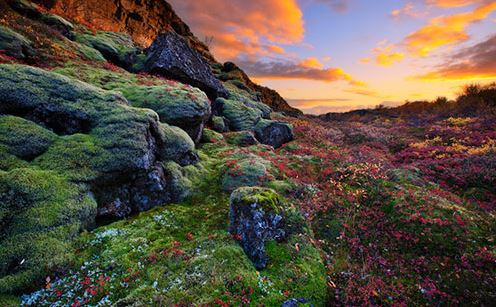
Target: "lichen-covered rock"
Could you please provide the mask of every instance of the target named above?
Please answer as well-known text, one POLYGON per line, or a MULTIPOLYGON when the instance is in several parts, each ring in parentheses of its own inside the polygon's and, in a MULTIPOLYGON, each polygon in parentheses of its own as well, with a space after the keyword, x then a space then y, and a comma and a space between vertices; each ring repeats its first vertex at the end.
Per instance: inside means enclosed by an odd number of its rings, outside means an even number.
POLYGON ((247 186, 259 186, 265 183, 270 175, 269 171, 272 166, 271 162, 263 159, 253 154, 249 154, 238 159, 234 157, 226 162, 225 170, 223 170, 222 183, 222 189, 225 191, 230 192, 240 187, 247 186))
POLYGON ((207 63, 198 52, 191 48, 183 38, 173 31, 169 31, 159 35, 147 51, 148 57, 145 66, 146 72, 156 73, 182 82, 199 88, 205 92, 211 100, 219 97, 227 97, 228 93, 219 80, 216 79, 207 63))
POLYGON ((229 230, 232 235, 239 237, 240 243, 248 257, 252 260, 256 268, 260 270, 265 268, 268 260, 265 251, 265 241, 273 240, 280 241, 284 240, 287 234, 285 230, 283 202, 276 192, 270 189, 255 187, 243 187, 234 191, 230 197, 229 230))
POLYGON ((212 128, 216 131, 221 133, 229 131, 225 121, 223 117, 219 116, 212 116, 212 128))
POLYGON ((18 117, 5 115, 0 115, 0 144, 6 146, 6 151, 11 154, 23 159, 29 160, 32 159, 46 151, 50 145, 54 142, 58 135, 30 121, 18 117))
POLYGON ((225 140, 226 138, 227 143, 241 147, 246 147, 254 145, 259 144, 259 143, 252 132, 250 131, 241 131, 239 132, 234 132, 226 133, 224 136, 225 140))
POLYGON ((284 121, 279 121, 262 119, 256 124, 255 129, 255 134, 257 138, 262 144, 274 146, 272 147, 277 148, 288 142, 293 140, 294 138, 292 126, 288 123, 284 121))
POLYGON ((227 120, 229 128, 233 131, 252 130, 262 117, 263 112, 256 108, 253 108, 245 105, 242 101, 230 100, 222 98, 217 98, 212 107, 213 113, 218 116, 223 116, 227 120))
POLYGON ((22 35, 6 27, 0 25, 0 49, 7 55, 13 57, 17 59, 25 59, 34 55, 34 51, 32 47, 32 42, 26 38, 22 35))

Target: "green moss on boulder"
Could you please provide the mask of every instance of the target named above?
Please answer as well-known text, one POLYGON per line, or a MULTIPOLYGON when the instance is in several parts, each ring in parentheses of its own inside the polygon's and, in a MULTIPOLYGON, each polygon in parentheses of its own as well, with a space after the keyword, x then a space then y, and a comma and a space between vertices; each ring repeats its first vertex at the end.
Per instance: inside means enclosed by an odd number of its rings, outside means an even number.
POLYGON ((80 230, 94 223, 97 204, 85 186, 70 183, 63 177, 52 171, 46 171, 24 168, 0 173, 0 196, 2 200, 0 210, 0 239, 2 248, 0 252, 0 292, 10 292, 31 287, 34 280, 40 280, 50 271, 64 268, 69 264, 73 255, 73 251, 69 242, 77 235, 80 230))
POLYGON ((30 121, 14 116, 0 115, 0 144, 6 146, 6 151, 11 154, 21 158, 29 160, 45 152, 50 145, 54 142, 58 135, 30 121))
POLYGON ((263 112, 258 109, 247 106, 242 102, 240 101, 224 99, 225 98, 218 98, 215 102, 213 109, 215 115, 222 116, 227 119, 229 127, 232 131, 252 130, 257 123, 262 118, 263 112))
POLYGON ((269 171, 272 166, 272 163, 253 154, 249 154, 239 159, 228 160, 224 168, 222 178, 222 189, 225 191, 230 192, 240 187, 249 186, 257 186, 264 185, 268 180, 270 176, 270 172, 269 171))

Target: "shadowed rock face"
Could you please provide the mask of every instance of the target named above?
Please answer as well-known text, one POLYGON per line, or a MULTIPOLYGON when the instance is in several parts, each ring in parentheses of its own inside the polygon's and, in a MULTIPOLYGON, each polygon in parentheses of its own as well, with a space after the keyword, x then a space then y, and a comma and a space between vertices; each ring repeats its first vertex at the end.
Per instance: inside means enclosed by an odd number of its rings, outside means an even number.
POLYGON ((191 48, 181 36, 171 30, 170 32, 160 34, 147 51, 148 57, 145 66, 145 70, 152 73, 156 73, 191 85, 199 88, 205 92, 210 99, 214 99, 218 97, 227 97, 229 94, 220 82, 213 74, 210 67, 201 56, 201 55, 191 48))

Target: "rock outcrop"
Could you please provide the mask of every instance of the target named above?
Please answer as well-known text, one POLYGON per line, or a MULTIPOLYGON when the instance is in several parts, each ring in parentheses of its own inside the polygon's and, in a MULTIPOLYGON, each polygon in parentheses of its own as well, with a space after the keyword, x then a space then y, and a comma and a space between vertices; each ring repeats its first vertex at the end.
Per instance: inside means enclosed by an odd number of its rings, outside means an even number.
POLYGON ((229 218, 230 223, 229 230, 232 235, 237 236, 244 251, 254 264, 256 268, 260 270, 265 268, 268 260, 265 251, 265 242, 269 240, 281 241, 285 239, 287 234, 285 230, 284 217, 284 212, 282 207, 282 202, 276 192, 272 190, 258 187, 243 187, 236 190, 231 194, 229 218))
POLYGON ((260 142, 264 144, 273 146, 274 148, 278 148, 284 144, 293 140, 294 138, 292 126, 288 123, 284 121, 280 121, 272 120, 261 119, 255 126, 255 134, 257 138, 260 142))
MULTIPOLYGON (((20 158, 28 156, 43 168, 54 168, 73 172, 74 179, 91 183, 95 188, 95 193, 101 207, 106 207, 107 203, 118 202, 126 208, 119 211, 118 216, 125 215, 172 201, 176 201, 181 198, 168 188, 170 184, 169 175, 163 167, 162 162, 173 161, 181 165, 189 165, 198 161, 191 138, 181 129, 158 122, 158 117, 154 112, 129 108, 126 99, 119 94, 101 90, 84 83, 38 69, 19 65, 3 65, 0 70, 0 113, 18 116, 16 121, 25 126, 35 123, 60 135, 66 137, 57 141, 44 152, 49 142, 53 142, 54 136, 48 133, 37 135, 48 135, 34 144, 26 153, 16 154, 20 158), (81 158, 87 163, 87 173, 73 169, 81 158), (82 149, 91 145, 93 149, 90 151, 82 149), (65 161, 57 157, 63 153, 65 161), (82 152, 77 152, 76 148, 81 148, 82 152)), ((2 140, 10 146, 17 140, 2 140)), ((16 155, 15 145, 10 147, 12 151, 16 155)))
POLYGON ((34 55, 34 50, 32 47, 32 42, 19 33, 17 33, 10 29, 2 26, 0 26, 0 50, 6 55, 14 58, 23 60, 29 57, 34 55))
POLYGON ((169 31, 159 35, 147 51, 147 59, 145 65, 145 71, 157 74, 186 83, 201 89, 213 100, 219 97, 227 97, 229 94, 220 81, 215 78, 208 63, 202 58, 200 54, 190 47, 182 37, 173 31, 169 31))

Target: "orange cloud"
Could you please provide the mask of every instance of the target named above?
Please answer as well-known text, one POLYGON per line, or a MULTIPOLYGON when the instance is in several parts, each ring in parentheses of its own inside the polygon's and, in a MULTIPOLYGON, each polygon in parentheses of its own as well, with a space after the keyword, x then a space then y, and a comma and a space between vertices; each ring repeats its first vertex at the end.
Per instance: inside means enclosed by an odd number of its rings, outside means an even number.
POLYGON ((238 59, 237 62, 245 71, 249 75, 259 80, 264 79, 281 80, 279 79, 287 80, 291 79, 310 80, 327 82, 346 81, 351 85, 364 87, 367 85, 363 82, 355 79, 349 74, 339 67, 325 69, 321 68, 309 67, 300 63, 289 61, 283 61, 267 62, 238 59))
MULTIPOLYGON (((387 45, 383 42, 379 43, 379 46, 371 50, 375 58, 375 64, 383 66, 390 66, 403 60, 405 56, 421 57, 425 57, 429 55, 438 48, 448 45, 452 45, 469 39, 469 35, 466 31, 467 27, 474 23, 484 20, 494 11, 496 11, 496 2, 485 0, 474 0, 470 1, 460 0, 432 0, 427 3, 443 7, 452 7, 465 6, 469 4, 481 4, 476 8, 469 12, 437 17, 430 20, 425 26, 410 34, 399 44, 391 44, 387 45)), ((400 11, 393 13, 399 16, 400 11)))
MULTIPOLYGON (((410 54, 416 56, 427 56, 433 51, 442 46, 457 43, 468 39, 469 35, 466 33, 466 29, 469 25, 487 18, 489 14, 496 10, 496 2, 485 4, 478 7, 472 12, 462 13, 447 16, 443 16, 432 19, 427 25, 417 31, 412 33, 405 38, 403 44, 410 54)), ((446 1, 460 3, 463 1, 446 1)))
POLYGON ((393 50, 397 48, 395 45, 391 44, 387 45, 386 46, 384 42, 381 42, 378 47, 375 48, 371 51, 374 53, 375 57, 375 62, 377 65, 384 66, 390 66, 396 63, 402 61, 405 55, 403 53, 396 51, 393 50))
POLYGON ((419 11, 415 10, 414 4, 410 2, 409 2, 405 4, 405 6, 400 9, 393 10, 390 15, 394 18, 397 19, 404 17, 411 17, 418 18, 426 15, 426 13, 424 12, 419 11))
POLYGON ((450 56, 446 61, 435 70, 423 75, 415 77, 414 78, 420 79, 428 81, 435 80, 460 80, 471 81, 487 79, 496 79, 496 35, 493 36, 484 41, 455 53, 450 56))
POLYGON ((299 64, 304 67, 311 68, 322 69, 324 66, 318 59, 314 57, 311 57, 304 60, 299 64))
POLYGON ((285 54, 285 49, 279 46, 275 45, 271 45, 269 46, 268 47, 268 48, 271 52, 279 54, 285 54))
POLYGON ((303 14, 295 0, 252 0, 248 1, 240 0, 169 0, 179 15, 191 26, 194 33, 199 37, 213 37, 213 42, 211 46, 213 53, 222 60, 231 59, 241 54, 253 55, 282 54, 283 49, 276 44, 291 44, 300 42, 303 38, 304 32, 303 14))
POLYGON ((486 3, 490 1, 484 0, 426 0, 426 4, 433 5, 444 8, 450 8, 467 6, 473 4, 478 4, 486 2, 486 3))

